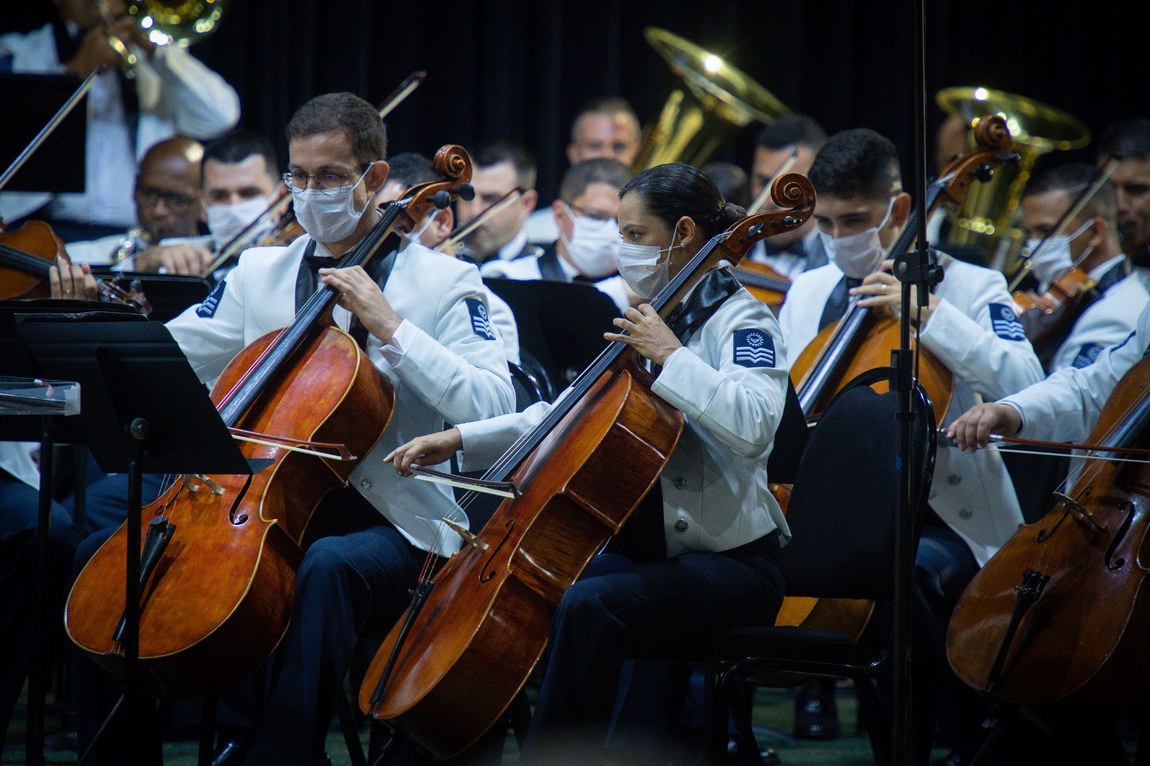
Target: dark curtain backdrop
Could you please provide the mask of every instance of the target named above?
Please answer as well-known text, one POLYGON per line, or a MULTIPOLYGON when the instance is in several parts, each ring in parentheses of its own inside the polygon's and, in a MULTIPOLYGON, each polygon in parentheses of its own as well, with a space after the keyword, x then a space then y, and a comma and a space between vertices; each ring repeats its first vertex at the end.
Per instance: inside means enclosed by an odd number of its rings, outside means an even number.
MULTIPOLYGON (((469 147, 497 138, 519 139, 538 154, 542 201, 551 198, 566 164, 563 153, 571 119, 583 101, 598 95, 620 95, 632 102, 644 124, 655 118, 675 79, 641 34, 645 26, 661 26, 725 57, 772 92, 792 110, 811 114, 830 131, 865 125, 892 137, 902 153, 907 184, 914 175, 913 8, 910 1, 840 0, 725 2, 714 0, 477 0, 473 2, 394 3, 383 0, 231 0, 220 31, 194 48, 194 53, 233 82, 243 100, 243 125, 273 137, 283 151, 282 129, 293 110, 309 96, 345 88, 375 103, 383 100, 412 70, 427 70, 427 80, 388 120, 391 153, 412 150, 428 154, 449 141, 469 147)), ((1116 118, 1150 114, 1147 55, 1150 14, 1144 1, 1062 4, 1019 1, 979 4, 957 0, 927 0, 927 60, 928 123, 932 129, 941 117, 932 95, 947 85, 982 85, 1025 95, 1072 113, 1096 133, 1116 118)), ((44 0, 40 7, 6 3, 4 27, 33 26, 51 6, 44 0)), ((719 157, 746 166, 753 152, 754 127, 736 136, 719 157)), ((1089 159, 1090 148, 1075 154, 1089 159)))

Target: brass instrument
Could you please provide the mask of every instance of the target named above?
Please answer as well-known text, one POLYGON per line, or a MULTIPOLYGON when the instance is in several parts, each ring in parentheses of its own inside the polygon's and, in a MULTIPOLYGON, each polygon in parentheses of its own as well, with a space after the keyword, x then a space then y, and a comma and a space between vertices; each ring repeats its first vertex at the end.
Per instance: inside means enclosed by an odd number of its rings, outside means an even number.
MULTIPOLYGON (((174 45, 185 47, 216 31, 228 0, 136 0, 127 4, 127 12, 141 32, 153 45, 162 46, 174 45)), ((121 58, 121 67, 127 76, 133 76, 138 59, 135 53, 115 36, 109 34, 109 44, 121 58)), ((98 7, 108 27, 114 21, 105 2, 99 2, 98 7)))
POLYGON ((719 57, 663 29, 648 27, 644 32, 646 39, 668 63, 673 73, 683 81, 683 86, 674 89, 668 97, 656 122, 647 128, 633 168, 637 171, 675 161, 701 166, 741 128, 752 122, 770 123, 778 116, 788 113, 789 109, 761 85, 719 57))
POLYGON ((953 87, 938 91, 935 99, 944 112, 962 117, 969 129, 982 117, 999 113, 1003 116, 1020 158, 1018 163, 999 168, 991 181, 974 185, 958 213, 950 215, 950 228, 941 247, 944 251, 947 244, 981 247, 986 255, 986 265, 1011 275, 1022 265, 1021 251, 1026 236, 1016 224, 1021 197, 1036 159, 1045 152, 1077 149, 1089 143, 1092 134, 1082 122, 1061 110, 1022 96, 981 87, 953 87))

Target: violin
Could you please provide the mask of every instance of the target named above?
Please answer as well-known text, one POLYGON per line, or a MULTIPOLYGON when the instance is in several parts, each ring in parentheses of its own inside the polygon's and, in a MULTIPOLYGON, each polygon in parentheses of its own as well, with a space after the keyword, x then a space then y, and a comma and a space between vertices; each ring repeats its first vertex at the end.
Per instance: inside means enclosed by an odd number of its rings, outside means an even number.
MULTIPOLYGON (((345 486, 360 457, 369 453, 389 423, 394 401, 394 389, 349 334, 335 328, 331 314, 340 294, 322 283, 285 328, 268 334, 245 347, 219 376, 210 395, 247 459, 266 466, 251 476, 182 476, 143 511, 138 645, 141 693, 156 696, 195 696, 217 692, 251 672, 271 654, 287 630, 294 593, 295 571, 302 557, 302 542, 314 510, 330 491, 345 486)), ((100 548, 79 575, 68 598, 65 625, 70 639, 109 672, 122 673, 126 523, 100 548)), ((443 147, 436 156, 437 169, 448 180, 413 187, 405 199, 390 204, 372 230, 337 263, 337 269, 368 264, 397 225, 410 231, 432 206, 446 206, 470 179, 471 160, 460 146, 443 147)))
MULTIPOLYGON (((499 718, 527 680, 544 648, 552 615, 563 594, 611 535, 616 534, 659 476, 676 445, 683 427, 683 414, 649 391, 653 378, 635 351, 624 344, 610 344, 567 390, 539 424, 506 453, 485 476, 483 481, 511 487, 512 497, 504 501, 483 529, 429 581, 423 579, 416 589, 417 599, 378 650, 359 690, 360 709, 403 730, 420 750, 437 759, 452 757, 481 737, 499 718)), ((775 199, 784 210, 748 217, 711 239, 650 303, 665 318, 707 272, 724 260, 736 264, 757 239, 801 226, 813 212, 814 189, 804 177, 790 174, 775 182, 775 199)))
MULTIPOLYGON (((1145 638, 1150 627, 1145 550, 1150 540, 1150 469, 1145 461, 1120 461, 1108 458, 1092 460, 1065 493, 1055 493, 1050 511, 1038 523, 1023 525, 981 569, 958 601, 947 630, 947 656, 959 679, 993 698, 1029 708, 1035 717, 1048 725, 1080 725, 1083 718, 1121 714, 1121 710, 1145 700, 1150 686, 1150 664, 1145 661, 1145 638)), ((1150 445, 1150 359, 1143 359, 1123 376, 1107 400, 1088 441, 1097 446, 1086 457, 1124 449, 1136 451, 1150 445)))
POLYGON ((1012 296, 1027 337, 1045 366, 1049 359, 1070 333, 1097 282, 1079 267, 1072 267, 1052 282, 1045 293, 1040 294, 1032 290, 1014 292, 1012 296))

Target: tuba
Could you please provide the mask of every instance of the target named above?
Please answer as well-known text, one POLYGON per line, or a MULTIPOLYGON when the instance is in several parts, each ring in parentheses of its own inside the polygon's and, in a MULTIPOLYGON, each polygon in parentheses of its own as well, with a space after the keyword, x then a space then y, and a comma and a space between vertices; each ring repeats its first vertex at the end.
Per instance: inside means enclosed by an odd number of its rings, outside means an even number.
POLYGON ((974 185, 958 214, 950 214, 949 229, 941 245, 944 251, 949 244, 980 249, 985 255, 987 265, 1009 275, 1017 271, 1022 262, 1021 252, 1026 236, 1016 224, 1021 197, 1036 159, 1045 152, 1070 150, 1085 146, 1092 136, 1084 124, 1071 115, 1026 97, 980 87, 953 87, 938 91, 935 99, 944 112, 961 117, 967 125, 969 142, 973 124, 985 116, 999 114, 1005 118, 1016 151, 1020 156, 1019 162, 999 168, 991 181, 974 185))
POLYGON ((644 32, 646 39, 669 64, 672 72, 682 80, 682 86, 674 89, 665 102, 657 121, 645 130, 642 144, 634 164, 636 171, 675 161, 701 166, 741 128, 754 121, 766 124, 789 111, 774 95, 749 77, 717 56, 663 29, 648 27, 644 32))
POLYGON ((171 45, 186 46, 201 39, 214 32, 218 28, 227 0, 138 0, 128 3, 128 12, 153 44, 161 46, 171 45))

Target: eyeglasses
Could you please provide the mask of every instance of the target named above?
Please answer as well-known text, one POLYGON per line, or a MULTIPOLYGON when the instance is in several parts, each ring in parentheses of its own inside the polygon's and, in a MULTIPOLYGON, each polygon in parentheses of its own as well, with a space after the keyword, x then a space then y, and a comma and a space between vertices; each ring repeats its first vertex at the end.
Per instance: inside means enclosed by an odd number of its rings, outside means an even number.
POLYGON ((135 190, 135 198, 138 204, 154 205, 162 200, 170 208, 185 209, 197 204, 197 198, 175 192, 166 191, 149 186, 138 186, 135 190))
POLYGON ((354 187, 366 173, 370 165, 364 167, 363 173, 359 174, 354 170, 344 174, 324 173, 313 176, 301 171, 297 172, 287 171, 283 173, 282 178, 285 185, 293 192, 301 192, 306 190, 310 184, 313 189, 326 194, 333 194, 349 186, 354 187), (346 183, 352 178, 356 180, 350 184, 346 183))

